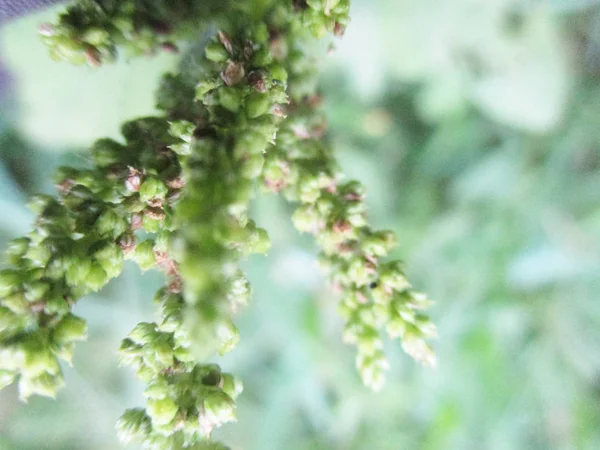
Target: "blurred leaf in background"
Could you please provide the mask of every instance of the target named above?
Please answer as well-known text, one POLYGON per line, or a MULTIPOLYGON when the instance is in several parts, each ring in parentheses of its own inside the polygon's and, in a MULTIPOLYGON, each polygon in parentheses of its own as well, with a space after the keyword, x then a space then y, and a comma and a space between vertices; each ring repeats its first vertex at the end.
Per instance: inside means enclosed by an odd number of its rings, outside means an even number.
MULTIPOLYGON (((315 250, 289 226, 290 207, 269 196, 255 201, 254 217, 272 236, 273 248, 267 257, 254 257, 246 264, 255 290, 253 304, 239 316, 242 344, 224 360, 225 369, 239 373, 246 385, 238 407, 239 422, 220 431, 234 449, 258 450, 567 449, 600 449, 600 160, 600 2, 589 0, 353 0, 353 21, 333 56, 323 62, 322 86, 331 127, 330 136, 347 174, 366 182, 372 223, 396 230, 401 240, 397 256, 404 258, 411 277, 437 301, 433 311, 440 329, 438 369, 432 371, 416 366, 391 342, 392 369, 387 387, 377 395, 363 388, 353 366, 353 351, 342 344, 335 300, 312 263, 315 250)), ((49 191, 52 168, 63 163, 86 164, 80 151, 96 137, 117 135, 119 123, 125 118, 152 113, 152 95, 160 73, 176 64, 172 56, 132 61, 94 71, 52 63, 35 37, 36 25, 52 12, 12 22, 1 31, 2 50, 15 81, 11 104, 3 102, 0 147, 3 165, 0 174, 1 242, 26 231, 31 217, 22 204, 31 191, 49 191)), ((20 406, 13 388, 0 392, 0 449, 118 449, 113 425, 124 407, 141 402, 141 389, 127 370, 118 368, 115 353, 121 338, 136 322, 152 318, 152 295, 160 281, 155 273, 142 276, 132 268, 103 292, 77 304, 78 313, 90 321, 90 340, 77 348, 73 369, 67 369, 67 385, 55 401, 36 398, 20 406)))

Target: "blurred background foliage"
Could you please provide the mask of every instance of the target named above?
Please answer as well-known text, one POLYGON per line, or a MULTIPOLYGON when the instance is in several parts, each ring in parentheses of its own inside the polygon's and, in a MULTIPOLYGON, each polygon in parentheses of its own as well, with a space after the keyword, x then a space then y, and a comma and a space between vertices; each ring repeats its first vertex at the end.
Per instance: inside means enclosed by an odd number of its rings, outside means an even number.
MULTIPOLYGON (((246 263, 255 291, 252 306, 238 316, 243 342, 224 361, 225 369, 241 375, 246 388, 238 407, 239 424, 226 426, 219 434, 236 449, 269 450, 600 449, 600 0, 353 0, 353 23, 330 57, 322 59, 322 89, 331 126, 330 136, 347 174, 367 184, 372 223, 396 230, 401 240, 399 251, 415 284, 437 301, 433 311, 441 337, 435 344, 440 363, 435 371, 417 367, 395 344, 389 344, 392 366, 386 388, 377 395, 362 387, 353 365, 353 350, 342 345, 335 302, 312 263, 315 251, 307 237, 298 236, 289 223, 290 207, 274 197, 257 198, 253 210, 258 223, 269 230, 274 246, 267 257, 255 257, 246 263)), ((154 112, 152 95, 161 73, 175 66, 177 58, 165 55, 92 70, 51 62, 36 34, 36 25, 54 15, 52 9, 6 24, 0 32, 0 54, 13 79, 4 87, 0 108, 0 245, 28 230, 32 217, 24 205, 31 192, 52 192, 51 174, 58 164, 86 164, 85 148, 98 136, 117 136, 121 121, 154 112)), ((89 319, 90 339, 77 347, 74 369, 66 368, 67 386, 55 400, 35 398, 23 406, 12 388, 0 392, 0 449, 118 449, 113 425, 123 409, 142 404, 141 388, 127 369, 119 369, 115 352, 122 337, 139 321, 153 318, 152 294, 160 284, 159 275, 127 267, 126 274, 102 292, 78 303, 76 313, 89 319)))

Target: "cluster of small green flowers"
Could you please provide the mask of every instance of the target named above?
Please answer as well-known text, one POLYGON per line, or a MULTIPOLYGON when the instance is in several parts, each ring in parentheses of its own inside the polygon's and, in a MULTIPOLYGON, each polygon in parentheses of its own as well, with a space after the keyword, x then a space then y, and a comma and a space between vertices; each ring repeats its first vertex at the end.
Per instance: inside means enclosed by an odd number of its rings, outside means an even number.
POLYGON ((128 409, 119 420, 117 425, 122 442, 137 441, 147 449, 202 448, 193 445, 216 445, 209 440, 213 428, 234 420, 234 401, 242 390, 242 384, 230 374, 222 373, 217 365, 200 365, 190 349, 191 343, 185 329, 182 312, 185 303, 176 286, 172 285, 157 292, 156 300, 160 303, 161 323, 139 323, 123 342, 120 351, 122 362, 133 367, 139 378, 149 385, 144 393, 147 399, 146 409, 128 409))
POLYGON ((180 264, 180 273, 184 280, 183 293, 190 310, 186 315, 192 340, 202 346, 203 356, 216 349, 223 353, 237 344, 238 335, 230 316, 249 294, 249 286, 238 269, 239 260, 251 253, 265 253, 270 246, 267 233, 248 218, 247 209, 252 193, 253 180, 261 174, 263 163, 263 154, 268 144, 273 141, 281 118, 278 113, 280 104, 287 102, 284 83, 285 72, 273 64, 271 56, 265 44, 269 40, 265 24, 249 26, 245 24, 227 32, 222 31, 206 46, 206 57, 210 61, 213 74, 198 84, 196 95, 208 112, 208 118, 198 124, 182 121, 172 122, 171 133, 181 141, 172 147, 181 157, 187 187, 176 208, 176 234, 173 245, 175 258, 180 264))
MULTIPOLYGON (((401 338, 404 350, 424 365, 435 365, 435 355, 425 340, 437 336, 436 327, 421 311, 431 305, 426 296, 413 290, 403 272, 399 261, 382 262, 395 245, 395 234, 390 231, 372 231, 367 222, 364 187, 356 181, 343 182, 330 151, 322 139, 326 129, 325 119, 316 111, 321 101, 317 94, 307 95, 305 90, 300 90, 297 95, 293 95, 287 119, 280 129, 275 148, 268 153, 263 174, 263 184, 267 190, 282 193, 288 200, 302 203, 292 217, 298 231, 313 233, 321 249, 320 265, 329 277, 333 288, 341 297, 339 312, 345 320, 344 340, 357 346, 356 365, 365 384, 377 390, 381 388, 385 380, 384 373, 388 366, 384 353, 380 329, 384 327, 390 338, 401 338)), ((291 86, 296 81, 306 86, 314 72, 309 66, 287 66, 291 86)))
MULTIPOLYGON (((273 142, 281 116, 278 112, 279 104, 287 101, 284 84, 285 72, 275 65, 266 46, 268 33, 265 25, 248 26, 243 24, 221 32, 206 47, 208 76, 197 86, 196 97, 206 110, 189 120, 175 120, 170 123, 170 134, 177 140, 168 147, 177 154, 186 186, 173 211, 173 229, 164 248, 157 249, 167 259, 173 258, 166 268, 173 267, 171 284, 157 296, 162 306, 162 320, 160 324, 142 323, 136 327, 122 345, 123 362, 133 366, 140 378, 149 384, 147 410, 128 410, 118 423, 123 439, 140 441, 146 448, 186 448, 200 441, 208 445, 212 429, 234 419, 234 399, 241 390, 241 384, 215 366, 197 365, 196 361, 205 359, 215 352, 224 353, 232 349, 240 338, 231 317, 239 307, 246 304, 250 295, 250 285, 238 266, 240 259, 251 253, 265 253, 269 247, 269 241, 265 231, 257 227, 247 214, 248 204, 252 194, 252 181, 262 172, 263 154, 268 144, 273 142)), ((171 78, 163 89, 172 89, 176 79, 171 78)), ((178 110, 186 110, 178 105, 171 105, 178 110)))
POLYGON ((170 52, 177 52, 177 40, 197 32, 198 27, 202 22, 211 20, 223 6, 223 2, 214 1, 174 0, 79 0, 60 15, 57 25, 47 24, 41 25, 39 30, 50 49, 51 56, 57 60, 64 60, 74 64, 87 64, 96 66, 116 60, 118 48, 132 56, 140 54, 151 54, 159 50, 170 52))
POLYGON ((157 98, 165 118, 141 118, 123 125, 124 144, 104 138, 92 146, 94 169, 60 169, 58 200, 40 196, 34 203, 38 216, 33 233, 14 242, 8 251, 11 267, 0 274, 0 384, 10 384, 19 376, 21 396, 54 394, 63 381, 57 357, 69 361, 74 341, 85 338, 85 322, 70 313, 72 302, 98 289, 120 273, 124 258, 134 259, 143 270, 154 268, 164 271, 167 285, 156 294, 161 318, 155 323, 139 323, 120 346, 121 358, 146 385, 147 408, 127 410, 117 424, 123 441, 135 441, 150 449, 226 449, 209 438, 213 429, 234 419, 235 399, 241 391, 241 383, 214 364, 200 364, 217 352, 222 354, 235 347, 240 337, 231 317, 248 302, 252 290, 238 263, 252 253, 266 253, 270 244, 267 234, 248 217, 248 205, 257 183, 302 204, 293 216, 297 229, 313 233, 322 249, 321 264, 342 296, 340 310, 347 323, 343 338, 358 346, 357 366, 366 384, 380 388, 386 364, 379 329, 384 326, 391 337, 401 337, 406 352, 431 365, 435 359, 424 339, 435 335, 435 327, 419 310, 427 307, 428 299, 412 290, 397 262, 381 263, 394 244, 393 233, 372 231, 367 223, 363 187, 357 182, 341 183, 330 149, 321 141, 326 129, 314 92, 315 70, 301 46, 308 35, 342 34, 348 22, 349 0, 278 0, 243 3, 148 0, 81 0, 62 15, 58 25, 41 28, 52 54, 59 59, 94 65, 114 59, 119 46, 135 53, 149 53, 159 46, 174 50, 172 37, 191 33, 189 25, 207 18, 217 21, 222 29, 206 46, 201 81, 193 88, 182 74, 166 76, 157 98))
POLYGON ((328 32, 332 32, 337 36, 342 36, 349 22, 349 18, 350 0, 291 0, 295 10, 301 13, 303 22, 317 38, 323 38, 328 32))
POLYGON ((11 383, 19 376, 20 396, 25 399, 32 394, 53 396, 63 382, 58 358, 71 362, 74 342, 85 338, 86 322, 70 313, 71 306, 80 298, 103 287, 111 279, 120 274, 125 256, 133 258, 144 268, 152 267, 156 259, 153 241, 148 240, 135 247, 134 231, 138 229, 151 233, 166 232, 169 226, 170 204, 179 194, 182 184, 175 155, 167 146, 175 140, 168 134, 168 124, 164 119, 146 118, 126 123, 123 127, 126 144, 106 139, 98 140, 90 151, 95 165, 93 169, 60 168, 58 176, 59 199, 37 195, 30 204, 37 215, 33 229, 28 236, 12 242, 8 250, 8 268, 0 272, 0 372, 3 386, 11 383))

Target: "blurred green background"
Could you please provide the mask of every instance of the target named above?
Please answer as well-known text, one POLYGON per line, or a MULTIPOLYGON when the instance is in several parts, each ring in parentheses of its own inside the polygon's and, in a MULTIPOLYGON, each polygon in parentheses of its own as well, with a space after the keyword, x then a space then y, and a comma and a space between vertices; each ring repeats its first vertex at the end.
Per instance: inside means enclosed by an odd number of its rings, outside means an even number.
MULTIPOLYGON (((600 0, 353 0, 353 22, 332 56, 322 58, 322 88, 331 125, 330 135, 346 173, 366 183, 371 221, 379 228, 393 228, 401 238, 397 255, 403 259, 415 285, 437 301, 432 311, 441 336, 434 344, 439 358, 436 370, 420 368, 403 354, 397 341, 387 343, 392 367, 386 388, 376 395, 363 387, 353 366, 353 350, 341 342, 336 303, 313 264, 315 249, 308 238, 297 235, 290 223, 291 208, 275 197, 258 198, 253 205, 256 222, 268 229, 274 245, 267 257, 254 257, 245 264, 255 289, 253 303, 238 319, 243 341, 223 362, 225 369, 240 375, 246 387, 238 406, 239 423, 225 426, 218 434, 236 450, 435 450, 600 449, 600 4, 600 0)), ((36 25, 53 17, 52 9, 8 24, 0 32, 0 53, 13 79, 0 104, 0 245, 27 231, 33 218, 24 205, 31 192, 52 192, 51 173, 60 164, 86 164, 85 148, 98 136, 118 136, 118 125, 125 119, 153 113, 152 95, 161 73, 178 63, 173 55, 132 61, 96 70, 51 62, 36 34, 36 25)), ((139 321, 153 318, 152 296, 162 280, 155 272, 141 275, 134 265, 102 292, 78 303, 75 311, 89 320, 90 339, 76 348, 75 368, 65 368, 67 385, 56 400, 35 398, 21 405, 13 386, 0 392, 0 450, 118 449, 114 423, 124 408, 142 405, 142 387, 127 368, 119 368, 115 353, 123 336, 139 321)))

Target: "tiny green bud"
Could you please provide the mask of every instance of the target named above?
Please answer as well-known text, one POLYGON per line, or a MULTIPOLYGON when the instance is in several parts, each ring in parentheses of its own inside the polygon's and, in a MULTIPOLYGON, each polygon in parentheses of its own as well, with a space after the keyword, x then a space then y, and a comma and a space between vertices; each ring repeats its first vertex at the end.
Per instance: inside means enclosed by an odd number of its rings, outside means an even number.
POLYGON ((110 236, 115 238, 124 233, 127 229, 127 223, 126 219, 118 214, 112 209, 108 209, 100 215, 95 224, 96 229, 101 236, 110 236))
POLYGON ((237 378, 225 372, 222 376, 222 389, 227 395, 233 399, 236 399, 243 390, 243 385, 241 381, 237 378))
POLYGON ((236 421, 234 412, 235 408, 235 404, 231 397, 221 390, 217 389, 208 390, 202 404, 204 411, 202 415, 206 421, 214 426, 219 426, 227 422, 236 421))
POLYGON ((157 198, 161 199, 165 197, 169 189, 159 180, 155 178, 147 177, 144 181, 140 186, 139 191, 140 198, 142 202, 147 202, 150 200, 157 198))
POLYGON ((284 67, 280 64, 274 64, 270 66, 270 71, 273 79, 281 81, 282 83, 286 83, 288 78, 288 74, 284 67))
POLYGON ((211 61, 216 62, 221 62, 225 61, 229 58, 229 54, 225 48, 221 43, 216 41, 211 41, 213 42, 208 43, 205 49, 205 54, 207 58, 211 61))
POLYGON ((170 388, 167 382, 162 380, 160 380, 151 384, 145 389, 144 394, 145 397, 155 399, 162 399, 167 397, 170 393, 170 388))
MULTIPOLYGON (((144 345, 154 340, 157 335, 156 328, 156 324, 152 323, 144 322, 139 322, 135 327, 129 334, 128 337, 133 343, 140 345, 144 345)), ((125 341, 122 343, 125 344, 125 341)))
POLYGON ((271 99, 268 93, 252 92, 246 99, 246 113, 249 118, 253 119, 266 114, 271 106, 271 99))
POLYGON ((21 399, 25 401, 30 396, 35 394, 53 398, 55 397, 57 391, 64 386, 64 380, 61 373, 54 374, 46 373, 42 373, 36 377, 22 376, 19 381, 19 395, 21 399))
POLYGON ((20 259, 26 254, 28 247, 30 243, 30 239, 23 237, 21 238, 15 239, 9 243, 8 247, 6 252, 8 260, 11 264, 17 264, 20 259))
POLYGON ((60 373, 60 366, 57 359, 49 348, 40 347, 41 344, 34 344, 35 346, 29 345, 29 342, 25 342, 23 348, 25 359, 23 369, 27 376, 31 377, 35 377, 45 373, 56 374, 60 373))
POLYGON ((94 253, 96 260, 106 272, 110 279, 118 276, 121 272, 123 267, 124 259, 123 251, 118 244, 111 242, 102 247, 102 248, 94 253))
POLYGON ((320 218, 316 210, 310 205, 303 205, 295 210, 292 217, 293 222, 295 227, 301 232, 313 232, 319 229, 320 218))
POLYGON ((88 259, 73 259, 69 261, 69 265, 66 274, 66 280, 69 285, 74 287, 80 285, 85 282, 92 268, 92 262, 88 259))
POLYGON ((151 348, 154 350, 157 361, 164 366, 171 366, 173 363, 173 349, 172 344, 162 339, 158 341, 150 343, 151 348))
POLYGON ((232 87, 224 87, 219 88, 218 92, 220 105, 224 108, 234 113, 238 111, 240 107, 241 103, 240 92, 236 88, 232 87))
POLYGON ((61 320, 52 331, 52 339, 58 343, 63 344, 86 339, 87 337, 87 325, 85 320, 70 313, 61 319, 61 320))
POLYGON ((196 100, 202 100, 207 93, 212 90, 222 85, 222 80, 206 80, 199 82, 196 86, 196 100))
POLYGON ((18 288, 20 283, 22 279, 21 275, 18 271, 14 270, 7 269, 0 271, 0 297, 5 297, 18 288))
POLYGON ((97 291, 101 289, 108 281, 108 274, 103 268, 101 264, 94 262, 91 266, 89 271, 85 280, 86 285, 93 291, 97 291))
POLYGON ((265 229, 260 228, 256 228, 251 237, 250 244, 250 251, 254 253, 264 254, 270 249, 271 243, 268 235, 265 229))
POLYGON ((196 125, 188 121, 184 120, 169 122, 169 132, 172 136, 183 140, 188 143, 191 142, 192 136, 195 129, 196 125))
POLYGON ((117 426, 119 437, 125 444, 127 444, 133 441, 143 441, 151 434, 151 423, 150 419, 146 414, 145 410, 141 409, 129 409, 120 417, 117 423, 117 426))
POLYGON ((153 246, 154 248, 154 242, 151 240, 145 240, 137 245, 134 252, 133 258, 143 271, 148 270, 154 267, 156 261, 153 246))
POLYGON ((177 414, 178 408, 177 404, 169 396, 164 398, 158 399, 150 398, 147 403, 147 411, 151 419, 153 424, 162 425, 167 425, 174 419, 176 414, 177 414))

